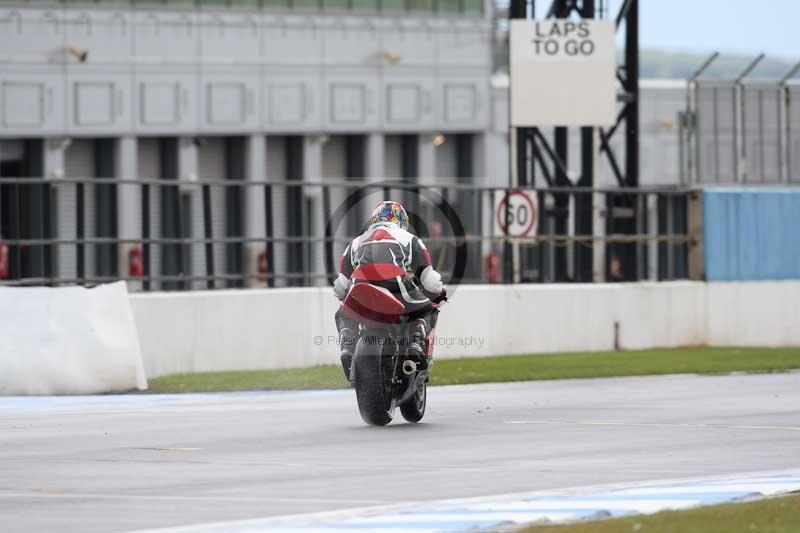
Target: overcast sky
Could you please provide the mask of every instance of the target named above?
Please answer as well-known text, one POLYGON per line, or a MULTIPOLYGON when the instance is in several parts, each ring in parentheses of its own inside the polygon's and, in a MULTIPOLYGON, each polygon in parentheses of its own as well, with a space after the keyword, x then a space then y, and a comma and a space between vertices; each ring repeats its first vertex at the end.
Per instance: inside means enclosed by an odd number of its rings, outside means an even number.
MULTIPOLYGON (((640 45, 645 48, 699 52, 710 52, 716 50, 738 54, 755 55, 761 52, 793 62, 800 61, 800 0, 640 0, 640 45)), ((550 4, 550 0, 536 0, 537 17, 543 17, 550 4)), ((623 0, 607 0, 613 18, 616 14, 623 0)), ((598 7, 601 0, 595 0, 598 7)))

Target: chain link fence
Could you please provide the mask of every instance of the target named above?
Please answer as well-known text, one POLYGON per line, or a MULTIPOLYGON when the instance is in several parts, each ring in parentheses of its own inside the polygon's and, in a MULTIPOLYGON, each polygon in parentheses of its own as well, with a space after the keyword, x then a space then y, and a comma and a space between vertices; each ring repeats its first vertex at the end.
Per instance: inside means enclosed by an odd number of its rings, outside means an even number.
POLYGON ((800 183, 800 84, 786 87, 786 107, 787 111, 786 115, 787 119, 785 154, 788 182, 800 183))
POLYGON ((691 80, 687 88, 687 109, 682 122, 682 151, 687 162, 681 165, 683 183, 707 185, 725 183, 758 184, 774 184, 800 181, 800 86, 777 80, 739 81, 691 80))

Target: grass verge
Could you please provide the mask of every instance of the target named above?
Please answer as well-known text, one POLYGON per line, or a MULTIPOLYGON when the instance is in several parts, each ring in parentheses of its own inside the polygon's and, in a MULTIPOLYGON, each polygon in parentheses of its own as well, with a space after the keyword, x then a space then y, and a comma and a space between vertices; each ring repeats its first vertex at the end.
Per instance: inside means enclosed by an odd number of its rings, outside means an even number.
MULTIPOLYGON (((443 385, 518 381, 692 373, 773 372, 800 368, 800 348, 684 348, 633 351, 504 356, 436 361, 431 378, 431 385, 443 385)), ((346 384, 340 366, 336 364, 299 369, 178 374, 151 379, 149 393, 167 393, 260 390, 297 390, 346 388, 346 384)))
POLYGON ((656 533, 797 533, 800 529, 800 495, 794 495, 742 503, 726 504, 704 507, 686 511, 666 511, 646 516, 640 516, 553 526, 534 526, 524 529, 523 533, 620 533, 625 532, 656 533))

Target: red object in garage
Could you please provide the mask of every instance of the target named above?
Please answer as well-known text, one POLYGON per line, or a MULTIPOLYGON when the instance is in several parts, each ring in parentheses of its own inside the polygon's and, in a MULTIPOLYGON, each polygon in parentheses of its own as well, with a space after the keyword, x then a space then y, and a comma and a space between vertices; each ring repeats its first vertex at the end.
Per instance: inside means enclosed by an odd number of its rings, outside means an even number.
POLYGON ((501 281, 500 260, 499 254, 496 252, 491 252, 485 256, 485 261, 484 270, 486 281, 489 283, 498 283, 501 281))
POLYGON ((128 253, 128 271, 130 277, 143 277, 144 273, 143 254, 141 245, 136 245, 128 253))
POLYGON ((268 257, 266 251, 263 251, 258 254, 257 259, 257 269, 258 277, 259 281, 267 281, 268 273, 268 257))
POLYGON ((0 279, 6 279, 10 276, 9 267, 9 249, 8 245, 1 244, 0 247, 0 279))

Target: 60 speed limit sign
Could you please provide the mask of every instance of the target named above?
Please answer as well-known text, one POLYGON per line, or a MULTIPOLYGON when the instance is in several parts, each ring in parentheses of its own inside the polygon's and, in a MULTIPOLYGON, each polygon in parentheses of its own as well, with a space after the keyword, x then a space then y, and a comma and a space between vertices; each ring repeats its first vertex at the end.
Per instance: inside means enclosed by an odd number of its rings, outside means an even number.
POLYGON ((516 237, 536 236, 538 221, 538 204, 536 192, 513 191, 500 196, 495 208, 496 214, 495 220, 497 233, 503 235, 507 234, 516 237))

